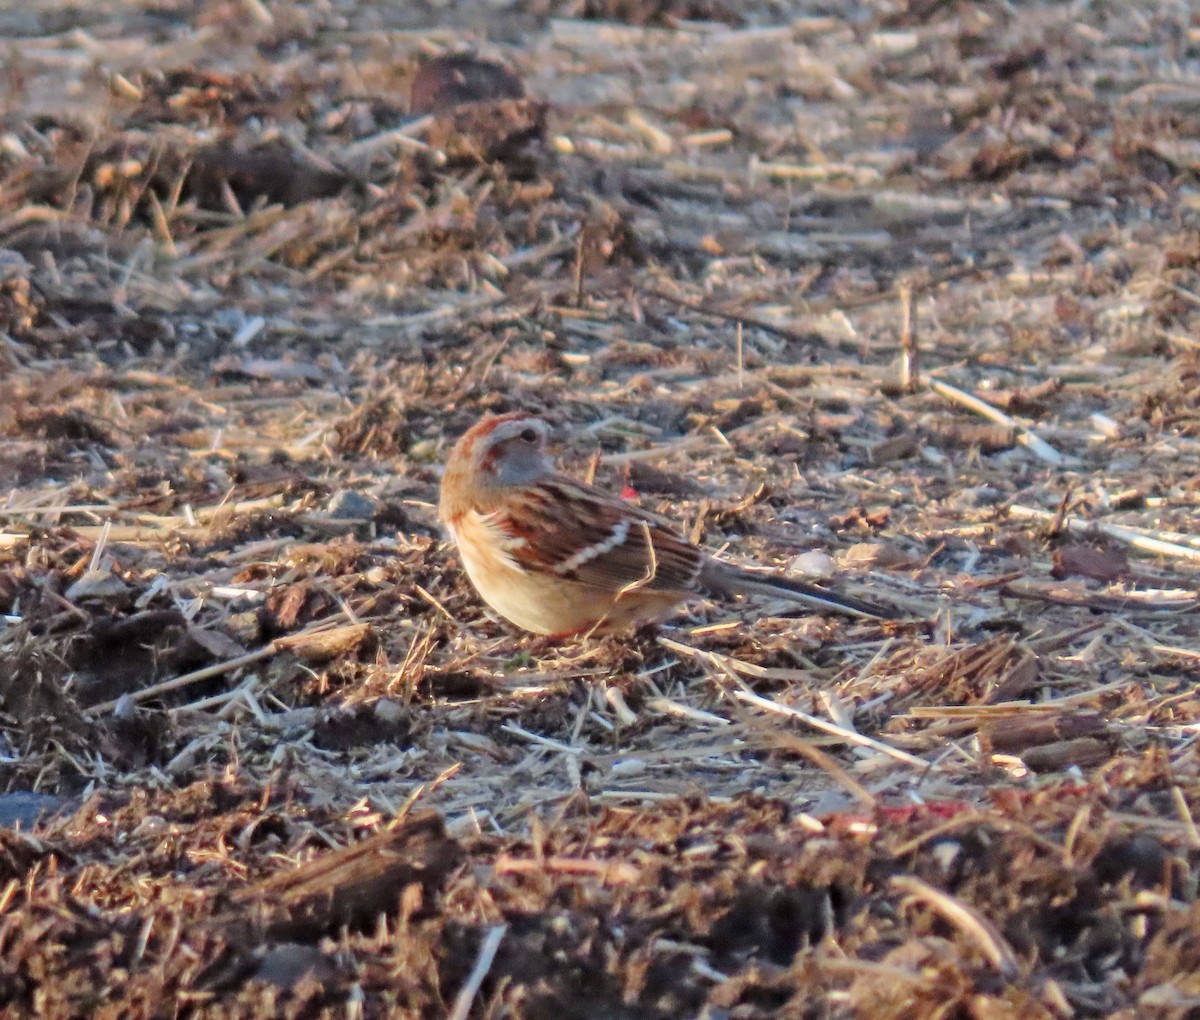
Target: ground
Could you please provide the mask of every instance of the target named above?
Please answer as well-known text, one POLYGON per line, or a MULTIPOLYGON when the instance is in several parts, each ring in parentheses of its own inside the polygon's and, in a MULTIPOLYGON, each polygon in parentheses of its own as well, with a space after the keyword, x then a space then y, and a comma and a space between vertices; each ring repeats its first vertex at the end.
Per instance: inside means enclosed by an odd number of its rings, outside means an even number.
POLYGON ((719 0, 539 0, 389 5, 244 1, 147 4, 32 3, 0 10, 5 93, 0 126, 0 1005, 11 1016, 737 1018, 1179 1018, 1200 1016, 1199 803, 1200 538, 1200 19, 1188 4, 724 3, 719 0), (556 427, 562 466, 666 514, 719 555, 815 577, 898 612, 887 624, 801 614, 779 602, 693 603, 655 631, 553 643, 520 634, 488 612, 469 588, 435 518, 440 466, 454 438, 487 410, 540 412, 556 427))

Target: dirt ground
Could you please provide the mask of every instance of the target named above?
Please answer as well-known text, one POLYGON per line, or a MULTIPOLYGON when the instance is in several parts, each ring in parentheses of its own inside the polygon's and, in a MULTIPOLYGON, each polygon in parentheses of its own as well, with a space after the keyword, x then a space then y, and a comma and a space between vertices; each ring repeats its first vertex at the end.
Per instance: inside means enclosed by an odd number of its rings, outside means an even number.
POLYGON ((0 7, 0 1013, 10 1017, 853 1018, 965 1020, 1200 1017, 1200 695, 1200 232, 1200 17, 1188 3, 735 3, 724 0, 534 0, 382 4, 243 0, 120 4, 0 7), (815 577, 898 610, 898 624, 808 616, 771 602, 695 603, 656 631, 554 644, 517 633, 481 606, 440 533, 435 510, 441 462, 454 438, 486 411, 538 411, 558 427, 563 466, 668 514, 713 551, 815 577))

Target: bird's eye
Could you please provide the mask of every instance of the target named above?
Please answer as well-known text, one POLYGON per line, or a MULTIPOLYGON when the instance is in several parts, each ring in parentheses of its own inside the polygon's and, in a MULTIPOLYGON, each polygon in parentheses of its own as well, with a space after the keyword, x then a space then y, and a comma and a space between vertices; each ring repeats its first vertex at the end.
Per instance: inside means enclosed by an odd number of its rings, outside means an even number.
POLYGON ((525 428, 520 435, 521 440, 531 444, 536 442, 537 438, 537 432, 532 428, 525 428))

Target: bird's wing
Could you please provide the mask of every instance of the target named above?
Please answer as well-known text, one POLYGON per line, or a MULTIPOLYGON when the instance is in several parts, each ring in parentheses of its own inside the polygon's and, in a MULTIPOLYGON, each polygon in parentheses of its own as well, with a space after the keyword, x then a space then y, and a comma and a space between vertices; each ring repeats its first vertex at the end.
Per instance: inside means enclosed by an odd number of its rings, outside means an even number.
POLYGON ((681 537, 667 521, 598 489, 558 475, 537 483, 486 516, 489 523, 507 536, 506 553, 511 563, 527 570, 548 572, 605 590, 644 588, 651 591, 684 592, 692 590, 707 555, 681 537))

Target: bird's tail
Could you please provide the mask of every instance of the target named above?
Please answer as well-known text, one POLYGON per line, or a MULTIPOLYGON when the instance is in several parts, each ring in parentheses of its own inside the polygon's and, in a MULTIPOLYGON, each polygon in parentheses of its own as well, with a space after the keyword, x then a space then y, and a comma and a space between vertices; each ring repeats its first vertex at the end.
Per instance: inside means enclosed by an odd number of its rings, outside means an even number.
POLYGON ((781 598, 817 609, 866 619, 896 620, 900 615, 891 608, 879 606, 856 598, 831 591, 818 585, 794 579, 781 574, 754 571, 716 560, 710 560, 702 570, 698 582, 700 587, 713 595, 751 594, 781 598))

